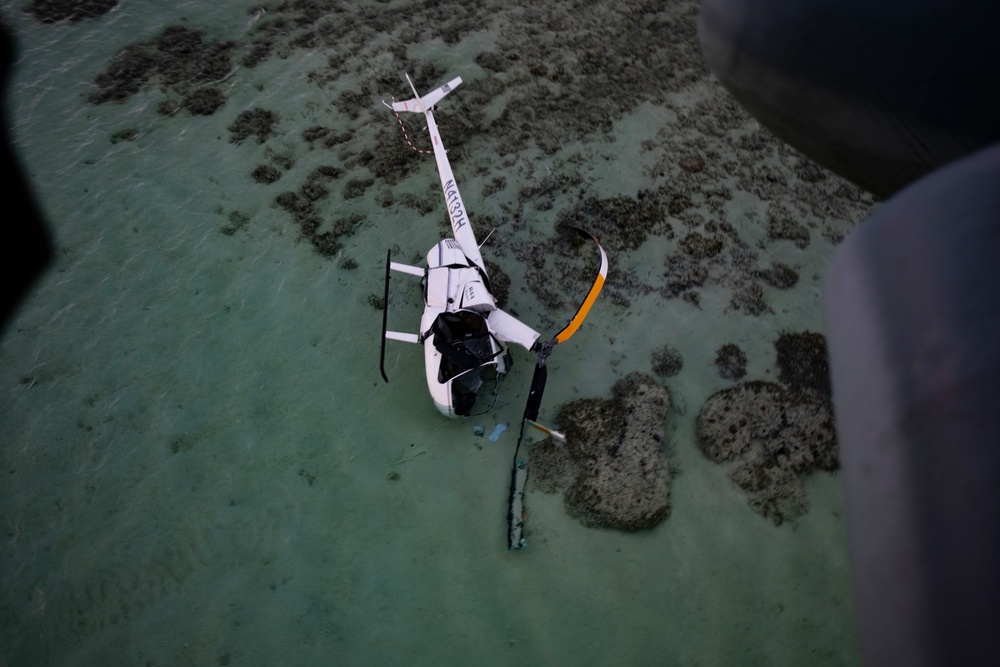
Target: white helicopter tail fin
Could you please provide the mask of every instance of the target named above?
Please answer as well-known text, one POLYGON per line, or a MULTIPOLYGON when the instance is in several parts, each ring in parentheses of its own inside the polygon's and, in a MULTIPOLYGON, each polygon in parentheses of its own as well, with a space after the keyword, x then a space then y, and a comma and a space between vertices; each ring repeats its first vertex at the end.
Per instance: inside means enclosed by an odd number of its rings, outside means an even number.
POLYGON ((408 75, 406 75, 407 80, 414 92, 415 97, 405 101, 395 102, 391 105, 393 110, 397 112, 412 112, 423 113, 438 103, 443 97, 456 88, 462 83, 461 77, 457 77, 421 97, 417 92, 413 84, 408 75))

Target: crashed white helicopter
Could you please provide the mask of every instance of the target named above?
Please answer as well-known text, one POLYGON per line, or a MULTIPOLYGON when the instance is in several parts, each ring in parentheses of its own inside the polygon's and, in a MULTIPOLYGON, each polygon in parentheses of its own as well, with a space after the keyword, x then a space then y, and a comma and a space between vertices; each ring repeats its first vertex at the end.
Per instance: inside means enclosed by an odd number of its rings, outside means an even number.
POLYGON ((435 406, 445 416, 470 416, 480 390, 492 383, 494 395, 499 381, 510 368, 512 360, 505 345, 514 343, 536 353, 538 357, 515 451, 509 516, 511 548, 523 548, 521 502, 526 471, 517 459, 526 423, 559 438, 558 433, 538 424, 536 420, 547 376, 546 361, 554 346, 567 340, 578 330, 602 289, 608 270, 608 258, 597 238, 581 230, 575 230, 595 243, 600 255, 599 272, 584 301, 568 324, 552 338, 542 342, 540 333, 496 305, 490 286, 488 274, 433 115, 433 106, 463 82, 459 76, 421 97, 407 74, 414 98, 400 102, 384 103, 395 112, 422 113, 425 118, 454 238, 444 238, 428 251, 426 268, 391 261, 391 251, 387 252, 380 364, 383 379, 388 382, 385 370, 385 343, 387 339, 423 345, 427 385, 435 406), (387 330, 390 272, 395 271, 421 278, 425 305, 418 334, 387 330))

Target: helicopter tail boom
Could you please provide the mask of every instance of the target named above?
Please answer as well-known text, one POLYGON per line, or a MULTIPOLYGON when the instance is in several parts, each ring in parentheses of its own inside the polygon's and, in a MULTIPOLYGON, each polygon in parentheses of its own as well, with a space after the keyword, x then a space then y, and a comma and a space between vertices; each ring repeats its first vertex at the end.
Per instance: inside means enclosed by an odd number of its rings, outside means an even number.
POLYGON ((433 106, 463 82, 461 77, 456 77, 447 83, 420 97, 408 73, 406 77, 415 97, 405 101, 392 103, 391 107, 398 115, 400 111, 422 113, 426 120, 447 211, 455 240, 460 244, 466 257, 486 275, 487 271, 467 215, 466 209, 459 190, 433 114, 433 106))

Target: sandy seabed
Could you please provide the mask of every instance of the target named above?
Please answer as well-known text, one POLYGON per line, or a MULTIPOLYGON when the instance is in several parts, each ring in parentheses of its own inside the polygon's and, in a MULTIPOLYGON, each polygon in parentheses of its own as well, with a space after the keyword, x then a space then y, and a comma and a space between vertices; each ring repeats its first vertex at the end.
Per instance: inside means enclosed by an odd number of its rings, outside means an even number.
MULTIPOLYGON (((874 204, 868 196, 785 147, 750 119, 710 76, 697 50, 695 2, 558 3, 341 3, 317 1, 252 4, 221 9, 187 1, 160 10, 125 2, 91 18, 44 23, 11 1, 1 7, 20 49, 5 100, 14 142, 56 242, 56 260, 5 330, 0 349, 0 511, 4 530, 0 572, 0 665, 423 664, 845 665, 859 663, 839 485, 835 472, 804 477, 808 511, 778 525, 754 512, 723 466, 707 460, 696 445, 695 420, 710 396, 741 381, 720 376, 715 360, 721 346, 734 343, 746 355, 745 380, 780 381, 774 345, 783 332, 821 332, 818 285, 832 250, 874 204), (652 529, 631 533, 585 527, 566 513, 561 496, 528 489, 527 549, 508 553, 505 522, 510 460, 534 359, 518 349, 493 413, 476 420, 444 420, 426 397, 420 351, 400 344, 388 348, 386 386, 377 370, 385 253, 415 264, 448 229, 432 158, 411 151, 383 99, 409 97, 401 72, 409 71, 422 91, 459 75, 464 83, 435 112, 473 224, 486 257, 509 282, 506 307, 544 332, 562 327, 589 285, 593 255, 558 231, 567 222, 598 233, 612 260, 608 286, 581 331, 553 354, 543 412, 551 420, 571 400, 606 397, 617 380, 635 371, 654 374, 666 345, 683 361, 657 377, 671 392, 664 445, 673 476, 669 517, 652 529), (509 425, 495 442, 476 435, 500 423, 509 425)), ((406 331, 419 322, 420 287, 399 277, 390 300, 391 324, 406 331)), ((425 147, 420 119, 406 119, 413 144, 425 147)))

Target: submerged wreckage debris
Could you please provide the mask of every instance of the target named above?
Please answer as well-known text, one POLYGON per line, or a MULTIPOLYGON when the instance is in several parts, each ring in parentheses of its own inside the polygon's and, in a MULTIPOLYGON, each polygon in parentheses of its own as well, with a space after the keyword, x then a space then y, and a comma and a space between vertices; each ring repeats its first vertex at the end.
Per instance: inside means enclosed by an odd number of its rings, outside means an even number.
POLYGON ((581 399, 564 405, 559 412, 559 424, 565 430, 566 443, 558 443, 550 438, 532 446, 530 484, 544 492, 565 491, 564 499, 569 513, 587 526, 636 531, 654 526, 668 516, 670 508, 670 471, 663 445, 663 428, 670 405, 669 391, 647 374, 632 373, 614 385, 610 399, 581 399))
POLYGON ((713 394, 702 409, 697 421, 697 438, 699 447, 706 457, 717 463, 736 462, 730 470, 730 477, 747 495, 751 508, 777 525, 802 515, 808 509, 801 477, 815 470, 834 471, 838 466, 835 429, 825 373, 825 348, 820 333, 783 334, 777 343, 783 380, 787 386, 765 381, 749 381, 713 394))

